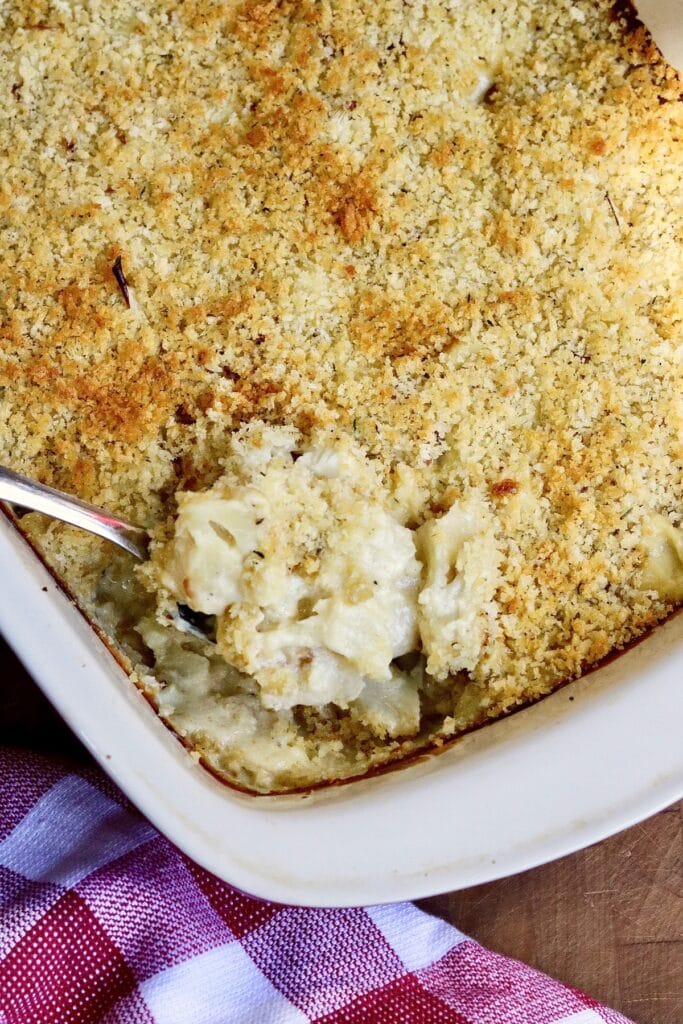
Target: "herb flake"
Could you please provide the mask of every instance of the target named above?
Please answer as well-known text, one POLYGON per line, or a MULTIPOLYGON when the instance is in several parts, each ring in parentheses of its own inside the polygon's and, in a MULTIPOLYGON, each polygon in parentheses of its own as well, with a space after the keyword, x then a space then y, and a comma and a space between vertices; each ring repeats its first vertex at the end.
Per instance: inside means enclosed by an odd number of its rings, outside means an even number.
POLYGON ((125 274, 122 267, 122 258, 120 254, 116 258, 112 267, 112 272, 122 294, 128 308, 131 309, 131 303, 129 287, 125 274))
POLYGON ((608 191, 606 191, 605 196, 607 200, 610 210, 617 226, 618 230, 621 230, 621 224, 612 200, 610 195, 608 191))

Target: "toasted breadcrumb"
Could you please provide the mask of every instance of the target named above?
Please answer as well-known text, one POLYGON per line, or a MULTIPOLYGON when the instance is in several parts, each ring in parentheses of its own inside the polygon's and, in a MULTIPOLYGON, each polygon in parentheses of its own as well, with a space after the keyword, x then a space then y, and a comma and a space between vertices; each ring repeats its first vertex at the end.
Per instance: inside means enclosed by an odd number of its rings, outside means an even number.
MULTIPOLYGON (((683 81, 663 60, 641 25, 604 0, 473 0, 459 5, 440 0, 281 0, 155 2, 8 0, 0 11, 0 457, 4 464, 150 526, 171 522, 176 491, 209 488, 219 476, 232 433, 252 420, 351 439, 373 460, 388 489, 403 496, 415 527, 461 502, 485 501, 499 559, 495 630, 482 638, 482 656, 468 678, 432 685, 426 734, 450 733, 550 691, 665 617, 673 599, 647 586, 653 522, 679 530, 683 516, 683 371, 683 81), (117 260, 125 270, 130 309, 111 270, 117 260)), ((356 773, 402 752, 399 743, 374 744, 350 717, 311 709, 282 725, 293 758, 271 772, 253 763, 247 781, 261 789, 356 773)), ((102 543, 33 517, 25 525, 87 609, 111 553, 102 543)), ((212 764, 241 779, 238 757, 215 748, 212 764)), ((200 732, 192 740, 205 752, 213 742, 200 732)))

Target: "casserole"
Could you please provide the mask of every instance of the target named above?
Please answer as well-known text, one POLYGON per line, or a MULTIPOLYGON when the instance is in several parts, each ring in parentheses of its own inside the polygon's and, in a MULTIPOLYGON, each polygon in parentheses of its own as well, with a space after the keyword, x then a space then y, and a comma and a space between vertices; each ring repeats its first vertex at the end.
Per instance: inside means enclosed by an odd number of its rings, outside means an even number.
POLYGON ((48 697, 98 761, 146 816, 189 856, 221 878, 259 897, 300 905, 343 906, 416 898, 485 882, 543 863, 599 840, 646 817, 683 795, 683 617, 676 615, 625 654, 523 711, 460 739, 437 757, 426 757, 399 771, 324 790, 277 798, 246 796, 221 784, 192 760, 135 688, 15 528, 4 517, 0 519, 0 573, 13 584, 0 590, 0 628, 48 697))
POLYGON ((680 463, 679 267, 683 267, 680 78, 626 13, 613 19, 609 0, 457 5, 249 0, 212 6, 148 1, 133 17, 123 1, 82 11, 59 5, 37 24, 26 0, 12 0, 0 25, 3 89, 0 345, 1 464, 99 505, 151 531, 151 560, 135 577, 96 542, 27 518, 21 526, 85 611, 133 662, 135 680, 166 720, 214 770, 241 786, 272 794, 360 774, 534 700, 638 637, 683 601, 683 476, 680 463), (215 645, 175 627, 178 605, 215 620, 215 645))

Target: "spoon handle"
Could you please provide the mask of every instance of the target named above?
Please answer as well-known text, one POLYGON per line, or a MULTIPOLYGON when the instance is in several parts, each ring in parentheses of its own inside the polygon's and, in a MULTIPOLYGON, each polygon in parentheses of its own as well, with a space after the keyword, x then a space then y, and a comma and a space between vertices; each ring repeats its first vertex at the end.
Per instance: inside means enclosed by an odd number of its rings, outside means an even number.
POLYGON ((104 510, 65 493, 39 483, 5 468, 0 467, 0 501, 29 510, 39 512, 107 539, 142 560, 147 558, 149 538, 146 530, 118 519, 104 510))

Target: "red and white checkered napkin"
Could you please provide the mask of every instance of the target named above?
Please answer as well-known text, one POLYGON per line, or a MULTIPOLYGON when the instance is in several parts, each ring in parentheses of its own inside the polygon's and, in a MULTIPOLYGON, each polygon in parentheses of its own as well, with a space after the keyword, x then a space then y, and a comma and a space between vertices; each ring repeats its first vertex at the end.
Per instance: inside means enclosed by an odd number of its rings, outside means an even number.
POLYGON ((260 902, 230 887, 193 864, 139 816, 117 789, 94 769, 77 772, 41 756, 0 749, 0 1023, 5 1024, 149 1024, 342 1024, 579 1024, 624 1024, 626 1019, 587 996, 521 964, 491 952, 411 904, 335 910, 297 908, 260 902))

